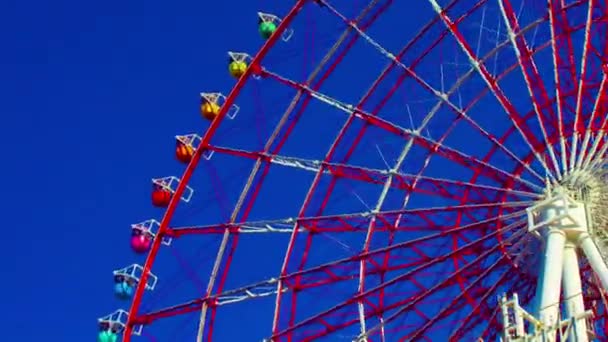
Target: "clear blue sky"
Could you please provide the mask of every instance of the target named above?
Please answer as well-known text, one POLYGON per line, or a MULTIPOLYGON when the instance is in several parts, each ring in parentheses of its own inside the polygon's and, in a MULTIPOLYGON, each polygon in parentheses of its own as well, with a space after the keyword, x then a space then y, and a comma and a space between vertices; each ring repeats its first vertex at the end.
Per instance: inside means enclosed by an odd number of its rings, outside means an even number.
MULTIPOLYGON (((227 75, 226 52, 231 49, 255 53, 262 43, 256 31, 258 9, 285 15, 291 2, 247 1, 106 1, 97 3, 63 0, 50 2, 5 0, 0 5, 0 133, 0 144, 4 162, 1 168, 4 241, 0 255, 5 261, 0 318, 4 339, 18 341, 83 341, 95 338, 97 318, 127 304, 113 298, 111 271, 145 259, 134 255, 128 247, 130 224, 152 218, 160 219, 162 212, 149 206, 150 178, 180 174, 184 168, 173 159, 174 135, 205 131, 208 124, 198 116, 198 92, 219 90, 227 93, 235 82, 227 75)), ((219 156, 197 173, 191 185, 197 190, 192 204, 176 215, 176 224, 212 223, 225 218, 252 163, 219 156), (209 185, 216 172, 222 180, 221 190, 209 185)), ((188 299, 201 288, 196 279, 206 282, 219 237, 194 237, 192 243, 176 243, 173 252, 164 251, 154 269, 160 278, 159 291, 170 294, 157 301, 158 307, 188 299), (182 268, 182 263, 192 265, 194 277, 182 268), (168 284, 168 278, 187 287, 183 289, 168 284)), ((262 83, 249 86, 238 101, 241 111, 235 120, 222 125, 216 143, 253 150, 262 147, 253 127, 264 136, 287 105, 291 90, 262 83)), ((340 33, 338 21, 311 10, 299 16, 293 40, 281 45, 268 58, 269 69, 300 81, 340 33), (309 55, 301 48, 309 46, 309 55)), ((277 275, 287 237, 258 237, 243 241, 227 289, 277 275)), ((387 61, 367 45, 358 42, 352 56, 322 90, 354 104, 387 61)), ((346 115, 317 103, 283 154, 320 159, 346 115)), ((398 1, 372 34, 387 47, 396 51, 433 13, 426 2, 420 9, 406 1, 398 1)), ((281 218, 295 215, 309 183, 294 184, 294 176, 279 170, 252 216, 257 219, 281 218)), ((263 336, 269 332, 271 302, 228 312, 240 312, 240 330, 263 336)), ((374 145, 381 144, 387 159, 395 158, 400 146, 390 147, 392 140, 376 138, 387 134, 379 132, 359 153, 361 165, 383 167, 374 145)), ((405 104, 428 111, 430 97, 409 85, 385 109, 402 111, 405 104)), ((216 337, 225 342, 238 335, 232 321, 224 316, 216 337)), ((363 211, 367 208, 351 195, 329 211, 363 211)), ((438 86, 438 61, 447 57, 435 55, 421 73, 438 86)), ((371 206, 375 193, 364 186, 357 189, 371 206)), ((410 119, 402 115, 391 119, 406 128, 410 119)), ((492 127, 501 126, 497 123, 479 113, 478 119, 492 127)), ((324 241, 317 248, 325 252, 336 246, 324 241)), ((479 32, 479 23, 471 20, 469 33, 479 32)), ((157 336, 169 336, 179 324, 160 332, 157 336)), ((434 123, 438 132, 448 126, 440 120, 434 123)), ((342 5, 345 14, 351 16, 354 10, 342 5)), ((195 323, 190 319, 188 329, 195 330, 195 323)), ((361 0, 352 7, 361 8, 361 0)))

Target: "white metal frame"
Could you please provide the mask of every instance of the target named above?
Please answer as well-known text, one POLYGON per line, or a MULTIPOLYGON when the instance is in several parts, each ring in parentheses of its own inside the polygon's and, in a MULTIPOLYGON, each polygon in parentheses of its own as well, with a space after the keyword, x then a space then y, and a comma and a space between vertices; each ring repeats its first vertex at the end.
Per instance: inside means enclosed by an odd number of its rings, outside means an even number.
MULTIPOLYGON (((274 23, 278 27, 282 21, 280 18, 275 15, 267 13, 259 12, 258 13, 257 12, 258 16, 263 22, 270 22, 274 23)), ((281 36, 281 38, 284 42, 288 42, 294 34, 294 30, 291 28, 286 28, 283 32, 281 36)))
MULTIPOLYGON (((143 274, 144 270, 142 266, 138 264, 132 264, 132 265, 113 271, 113 276, 121 276, 127 279, 133 280, 138 284, 143 274)), ((156 276, 152 272, 148 272, 148 277, 145 286, 146 290, 154 290, 158 280, 156 276)))
MULTIPOLYGON (((200 94, 201 98, 205 100, 206 102, 211 103, 216 105, 220 108, 222 108, 226 102, 226 96, 221 93, 217 92, 212 92, 208 93, 202 92, 200 94)), ((230 119, 234 119, 238 113, 240 109, 238 105, 232 104, 225 115, 230 119)))
MULTIPOLYGON (((202 142, 202 138, 198 135, 193 133, 193 134, 182 135, 178 135, 176 136, 176 140, 183 144, 191 147, 195 150, 197 150, 202 142)), ((206 160, 210 160, 214 153, 214 151, 210 150, 205 150, 202 155, 202 157, 206 160)))
POLYGON ((590 310, 585 311, 579 265, 579 253, 585 257, 598 277, 604 290, 608 290, 608 268, 591 234, 590 213, 584 198, 570 197, 566 188, 557 187, 548 198, 527 209, 528 219, 528 231, 540 239, 544 244, 544 250, 540 257, 540 266, 536 297, 538 319, 519 306, 517 294, 510 300, 502 298, 501 303, 503 315, 503 340, 508 341, 552 342, 557 340, 558 334, 561 341, 586 342, 594 338, 594 334, 586 322, 594 313, 590 310), (524 320, 534 331, 529 333, 525 331, 524 320), (561 318, 562 304, 566 318, 561 318), (559 301, 561 293, 564 301, 559 301))
MULTIPOLYGON (((131 229, 139 232, 143 235, 147 235, 153 239, 157 238, 156 237, 156 233, 160 226, 160 222, 154 219, 150 219, 145 221, 131 225, 131 229)), ((163 236, 161 243, 168 246, 172 243, 172 238, 168 236, 163 236)))
MULTIPOLYGON (((98 324, 101 330, 106 330, 110 329, 116 333, 121 333, 125 329, 129 314, 126 310, 119 309, 106 316, 102 317, 98 319, 98 324)), ((133 327, 133 335, 140 336, 143 328, 143 325, 138 325, 133 327)))
POLYGON ((542 342, 555 341, 555 337, 558 333, 561 341, 586 341, 590 338, 595 338, 594 332, 586 331, 579 336, 581 323, 586 325, 586 320, 592 316, 592 310, 585 311, 575 316, 562 320, 551 326, 547 326, 520 306, 516 292, 511 299, 504 297, 500 298, 503 326, 503 334, 499 341, 506 342, 542 342), (530 333, 526 332, 526 322, 528 327, 532 328, 533 332, 530 333))
MULTIPOLYGON (((167 177, 161 178, 156 178, 152 179, 153 184, 158 186, 165 190, 169 191, 174 194, 179 183, 180 179, 174 176, 167 177)), ((191 187, 187 186, 186 185, 184 193, 181 198, 181 200, 187 203, 190 201, 193 195, 194 191, 191 187)))
MULTIPOLYGON (((229 51, 228 54, 232 61, 241 62, 242 62, 246 63, 248 68, 251 66, 253 59, 249 54, 241 52, 237 52, 229 51)), ((260 79, 259 75, 252 74, 253 79, 260 79)))

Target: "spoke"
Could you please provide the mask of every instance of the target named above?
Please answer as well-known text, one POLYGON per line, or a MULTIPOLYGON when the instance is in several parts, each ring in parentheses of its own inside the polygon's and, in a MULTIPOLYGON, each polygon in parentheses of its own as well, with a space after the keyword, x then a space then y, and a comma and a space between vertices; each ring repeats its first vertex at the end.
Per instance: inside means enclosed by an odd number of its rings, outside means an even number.
MULTIPOLYGON (((591 44, 591 27, 593 16, 593 11, 595 0, 588 0, 588 4, 587 17, 585 27, 585 35, 581 61, 581 67, 576 104, 575 115, 572 132, 572 142, 569 169, 571 173, 574 169, 576 160, 578 156, 577 147, 579 138, 581 133, 584 129, 583 122, 580 118, 581 114, 583 95, 587 73, 587 57, 591 44)), ((581 154, 583 154, 583 150, 581 148, 581 154)))
MULTIPOLYGON (((496 282, 480 299, 477 305, 473 309, 469 315, 456 326, 454 328, 448 340, 452 341, 461 339, 466 332, 466 331, 480 323, 474 321, 475 317, 479 320, 485 320, 483 315, 480 313, 484 309, 488 309, 489 305, 487 303, 493 293, 497 290, 499 286, 504 284, 500 282, 496 282), (473 324, 469 323, 474 322, 473 324)), ((492 311, 494 313, 489 316, 492 318, 499 312, 500 308, 498 305, 492 305, 492 311)), ((533 295, 533 291, 522 291, 529 296, 533 295)), ((506 278, 505 281, 510 279, 506 278)))
MULTIPOLYGON (((594 132, 593 131, 593 124, 598 113, 600 109, 600 104, 603 104, 606 100, 606 94, 605 94, 607 90, 606 86, 608 82, 608 77, 604 72, 600 86, 598 90, 596 100, 590 117, 581 148, 581 152, 577 161, 576 167, 580 169, 583 165, 583 161, 587 161, 588 159, 592 157, 594 150, 587 151, 588 145, 594 132)), ((588 161, 584 164, 588 166, 588 161)), ((599 138, 599 134, 598 132, 597 138, 599 138)))
MULTIPOLYGON (((413 298, 405 305, 399 308, 399 310, 388 317, 381 323, 368 330, 366 334, 357 336, 357 341, 364 341, 372 333, 399 317, 413 306, 421 301, 427 296, 450 285, 449 282, 460 273, 464 273, 465 267, 470 267, 478 263, 484 258, 491 254, 485 253, 473 261, 468 263, 449 276, 443 281, 435 285, 431 288, 413 298)), ((507 258, 504 254, 497 261, 488 267, 457 296, 434 317, 428 320, 422 327, 417 328, 413 335, 408 335, 408 339, 415 340, 423 335, 425 331, 431 327, 441 318, 451 311, 454 306, 456 306, 458 301, 464 298, 466 294, 476 286, 489 274, 504 263, 507 258)), ((498 280, 498 282, 510 272, 506 271, 498 280)))
MULTIPOLYGON (((411 229, 408 231, 419 230, 433 233, 418 238, 351 256, 282 276, 278 278, 273 278, 252 284, 238 289, 227 291, 217 295, 210 295, 185 303, 138 316, 133 320, 138 324, 149 324, 153 321, 160 318, 184 314, 200 310, 203 305, 209 305, 216 302, 216 299, 220 297, 224 298, 241 297, 249 292, 256 293, 267 292, 268 287, 281 282, 288 288, 297 283, 293 280, 298 279, 298 289, 302 290, 315 288, 319 286, 332 284, 341 281, 356 279, 359 274, 359 262, 363 259, 373 259, 394 251, 417 246, 423 246, 427 243, 436 239, 444 239, 452 235, 472 230, 486 229, 493 223, 515 219, 525 215, 525 209, 512 213, 495 217, 454 228, 452 224, 444 230, 437 230, 427 223, 425 227, 411 229)), ((434 260, 429 257, 422 255, 418 258, 402 264, 394 264, 390 266, 390 270, 396 270, 414 267, 423 264, 427 265, 434 260)), ((370 275, 388 271, 378 265, 368 271, 370 275)), ((507 226, 492 234, 508 232, 507 226)), ((380 221, 385 222, 384 216, 378 215, 380 221)), ((469 249, 475 245, 470 245, 465 247, 469 249)), ((249 296, 251 298, 257 298, 261 296, 249 296)), ((398 215, 397 211, 391 215, 398 215)))
POLYGON ((566 136, 564 130, 564 124, 562 100, 563 93, 562 80, 560 71, 562 68, 562 59, 559 53, 559 48, 557 44, 561 41, 561 34, 558 39, 558 28, 556 20, 557 11, 554 6, 557 1, 547 0, 549 9, 549 24, 551 31, 551 50, 553 58, 553 77, 555 85, 555 97, 557 113, 557 127, 559 134, 559 141, 561 154, 562 172, 566 173, 568 166, 566 142, 566 136))
MULTIPOLYGON (((440 256, 436 256, 432 260, 415 267, 409 271, 364 292, 356 295, 341 303, 327 310, 301 321, 274 335, 269 339, 273 340, 279 338, 296 330, 303 326, 318 325, 318 333, 311 336, 301 336, 300 339, 311 340, 323 336, 327 333, 327 327, 331 327, 332 332, 349 326, 359 321, 359 318, 349 321, 340 321, 332 325, 328 321, 329 316, 338 316, 342 314, 346 316, 346 310, 363 298, 373 295, 384 288, 407 280, 431 266, 440 262, 445 261, 461 253, 485 242, 496 235, 511 231, 524 225, 526 220, 522 219, 500 229, 494 230, 486 235, 476 240, 440 256)), ((377 309, 382 312, 385 312, 399 307, 409 302, 410 298, 406 298, 377 309)), ((493 247, 485 249, 484 255, 498 250, 502 247, 496 243, 493 247)), ((522 234, 525 234, 525 230, 521 230, 520 232, 512 235, 508 238, 515 238, 522 234)), ((307 330, 307 334, 313 331, 307 330)))
MULTIPOLYGON (((549 152, 557 178, 560 179, 561 175, 559 164, 557 161, 553 147, 549 140, 541 108, 541 103, 546 103, 550 100, 546 89, 538 71, 536 64, 526 41, 524 35, 519 34, 519 24, 516 16, 508 0, 500 0, 499 5, 508 33, 527 87, 530 98, 543 135, 546 150, 549 152)), ((548 122, 552 122, 551 118, 546 118, 548 122)))
MULTIPOLYGON (((595 155, 587 168, 593 171, 598 171, 602 167, 606 167, 606 156, 608 153, 608 142, 605 135, 605 130, 603 130, 598 138, 597 138, 595 146, 599 146, 600 142, 604 144, 596 155, 595 155)), ((606 121, 608 122, 608 118, 606 121)))
MULTIPOLYGON (((505 255, 502 255, 498 260, 488 267, 484 269, 484 271, 468 285, 466 289, 456 296, 453 300, 431 319, 427 320, 425 324, 417 328, 413 335, 408 336, 412 341, 424 335, 425 332, 436 324, 436 322, 449 314, 451 310, 456 304, 457 302, 465 297, 465 294, 473 290, 477 286, 481 286, 481 281, 487 278, 483 278, 488 275, 497 268, 505 263, 507 259, 505 255)), ((497 285, 502 283, 510 277, 507 276, 512 275, 511 269, 508 269, 495 280, 494 288, 486 289, 485 293, 492 293, 498 287, 497 285)), ((399 312, 394 314, 395 318, 403 309, 399 312)))
POLYGON ((462 181, 430 177, 404 173, 393 170, 383 169, 377 169, 338 163, 325 162, 317 160, 290 157, 261 152, 256 152, 217 146, 208 146, 209 150, 219 153, 265 161, 273 164, 318 173, 331 175, 340 178, 382 185, 386 184, 388 179, 392 174, 393 180, 390 185, 392 188, 421 193, 428 195, 452 199, 463 199, 464 193, 468 191, 469 200, 475 203, 482 203, 494 196, 501 194, 511 195, 515 197, 540 198, 542 195, 532 192, 489 186, 462 181))
MULTIPOLYGON (((457 80, 449 91, 445 93, 434 88, 427 82, 415 73, 411 67, 408 67, 399 60, 399 58, 389 51, 359 28, 324 0, 320 0, 333 14, 340 18, 343 22, 351 27, 366 41, 393 63, 402 69, 432 95, 438 99, 438 102, 421 124, 417 131, 421 132, 426 126, 432 117, 431 113, 437 112, 443 103, 458 115, 458 120, 463 119, 480 132, 482 136, 489 140, 492 144, 500 149, 515 161, 526 168, 529 172, 543 182, 545 178, 541 176, 527 164, 517 157, 517 155, 510 150, 477 123, 466 113, 466 109, 462 109, 449 100, 450 96, 457 91, 461 85, 472 74, 473 68, 457 80)), ((498 51, 501 46, 499 45, 485 57, 479 61, 480 63, 491 56, 498 51)), ((469 14, 482 5, 486 0, 479 2, 466 13, 469 14)), ((517 33, 522 35, 528 29, 532 28, 533 24, 517 33)), ((455 21, 456 24, 466 18, 465 14, 455 21)))
POLYGON ((270 296, 276 294, 276 285, 277 279, 270 279, 262 282, 253 284, 240 288, 223 292, 214 296, 208 296, 186 303, 166 308, 138 316, 135 320, 135 324, 142 325, 146 325, 151 323, 156 320, 160 319, 189 313, 199 311, 203 304, 214 307, 223 305, 239 303, 247 300, 260 298, 270 296))
POLYGON ((588 154, 584 164, 584 168, 587 169, 597 166, 604 159, 608 149, 608 141, 606 141, 606 133, 608 130, 608 115, 604 114, 605 116, 602 122, 599 126, 598 132, 591 150, 588 154), (598 152, 598 149, 601 145, 601 148, 598 152))
MULTIPOLYGON (((314 233, 363 232, 367 232, 368 226, 371 220, 376 220, 376 228, 380 231, 405 231, 409 232, 418 231, 422 232, 429 231, 444 231, 455 225, 445 220, 447 214, 456 213, 468 213, 474 217, 473 213, 483 210, 487 211, 502 208, 508 208, 513 209, 526 208, 535 202, 500 202, 498 203, 470 204, 418 209, 407 209, 387 211, 369 211, 354 213, 313 217, 295 217, 273 220, 267 220, 237 223, 228 223, 200 226, 175 227, 167 230, 167 236, 174 237, 193 234, 222 234, 228 231, 232 233, 291 233, 296 226, 299 231, 314 233), (436 222, 444 222, 442 225, 436 222), (399 224, 390 223, 395 221, 399 224)), ((502 218, 512 218, 523 213, 523 211, 516 211, 502 218)), ((487 223, 500 217, 494 217, 489 219, 479 220, 479 223, 487 223)))
POLYGON ((501 310, 499 305, 494 305, 494 308, 492 309, 490 314, 486 316, 486 319, 476 324, 476 325, 482 323, 486 323, 486 327, 481 334, 481 339, 485 337, 489 340, 495 340, 496 336, 499 335, 500 328, 497 329, 497 325, 495 323, 501 310))
MULTIPOLYGON (((442 7, 438 4, 436 0, 429 0, 433 8, 444 23, 449 29, 461 48, 466 54, 470 63, 485 82, 488 87, 501 105, 521 135, 531 151, 533 151, 536 158, 546 171, 550 171, 544 160, 536 150, 540 143, 532 133, 524 129, 525 122, 518 112, 517 112, 512 104, 506 97, 500 88, 496 79, 489 73, 484 65, 475 55, 471 48, 452 20, 447 15, 442 7)), ((548 172, 548 176, 555 180, 553 173, 548 172)))
POLYGON ((482 175, 503 184, 509 180, 513 180, 519 183, 526 189, 534 189, 537 191, 543 191, 542 187, 512 174, 507 171, 498 168, 478 159, 453 149, 427 137, 423 136, 419 130, 412 130, 401 127, 353 106, 353 105, 341 102, 329 96, 313 90, 308 86, 283 77, 264 69, 264 75, 272 78, 297 90, 304 90, 313 97, 333 107, 338 109, 351 116, 354 116, 388 132, 403 137, 412 138, 417 144, 432 152, 454 161, 473 170, 481 170, 482 175))

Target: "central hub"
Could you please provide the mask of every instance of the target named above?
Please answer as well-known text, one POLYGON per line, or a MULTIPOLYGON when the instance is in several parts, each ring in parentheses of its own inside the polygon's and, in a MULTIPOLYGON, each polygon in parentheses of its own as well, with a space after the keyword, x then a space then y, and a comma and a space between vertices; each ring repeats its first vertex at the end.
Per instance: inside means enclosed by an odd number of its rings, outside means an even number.
POLYGON ((591 235, 598 246, 603 255, 608 255, 608 213, 608 173, 606 167, 599 167, 592 171, 584 170, 576 170, 565 177, 557 188, 551 191, 565 193, 571 198, 574 205, 584 207, 580 212, 575 208, 571 209, 573 213, 572 217, 584 225, 584 229, 591 235))
POLYGON ((605 167, 599 167, 591 170, 581 169, 574 170, 567 174, 557 183, 552 184, 548 182, 545 190, 546 198, 527 209, 528 219, 528 231, 538 236, 547 229, 557 229, 566 234, 569 240, 575 242, 581 233, 586 232, 602 241, 608 241, 608 173, 605 167))
POLYGON ((594 174, 590 173, 574 178, 569 186, 569 190, 573 193, 573 197, 587 206, 587 212, 588 230, 591 235, 602 241, 608 241, 608 175, 605 169, 601 169, 601 171, 594 174))
POLYGON ((540 237, 549 231, 553 230, 557 230, 565 234, 569 241, 576 241, 580 234, 588 231, 587 212, 586 207, 584 202, 573 199, 568 191, 560 187, 555 190, 552 196, 527 209, 528 217, 528 231, 540 237))

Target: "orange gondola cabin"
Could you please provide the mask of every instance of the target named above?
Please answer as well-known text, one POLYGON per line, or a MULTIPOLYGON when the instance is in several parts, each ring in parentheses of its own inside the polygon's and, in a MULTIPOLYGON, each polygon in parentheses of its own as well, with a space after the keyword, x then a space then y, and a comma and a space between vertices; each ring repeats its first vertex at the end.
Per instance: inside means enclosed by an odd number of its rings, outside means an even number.
POLYGON ((220 110, 220 106, 217 104, 209 101, 205 99, 202 99, 200 107, 200 112, 203 118, 204 118, 210 121, 214 120, 219 114, 220 110))
POLYGON ((182 163, 187 164, 192 160, 194 153, 194 149, 192 146, 185 144, 181 141, 177 141, 175 155, 177 160, 182 163))

